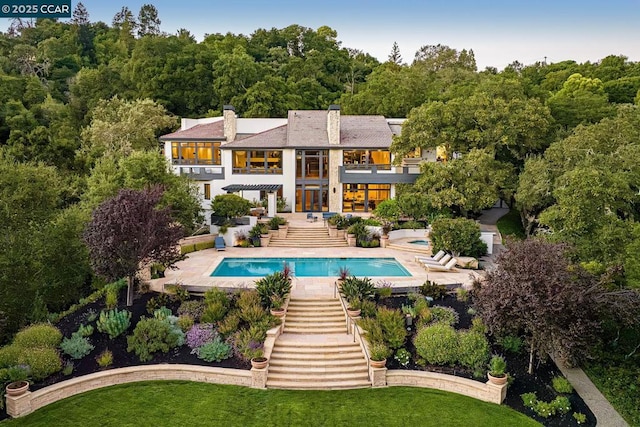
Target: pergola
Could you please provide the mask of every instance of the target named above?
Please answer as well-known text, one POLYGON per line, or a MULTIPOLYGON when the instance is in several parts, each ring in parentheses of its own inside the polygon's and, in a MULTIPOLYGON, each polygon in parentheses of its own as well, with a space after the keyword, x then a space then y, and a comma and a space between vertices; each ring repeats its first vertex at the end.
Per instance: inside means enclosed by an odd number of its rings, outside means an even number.
POLYGON ((236 193, 246 191, 267 191, 268 193, 267 197, 268 201, 268 205, 267 214, 270 218, 276 216, 276 192, 282 188, 282 184, 232 184, 221 188, 228 193, 236 193))

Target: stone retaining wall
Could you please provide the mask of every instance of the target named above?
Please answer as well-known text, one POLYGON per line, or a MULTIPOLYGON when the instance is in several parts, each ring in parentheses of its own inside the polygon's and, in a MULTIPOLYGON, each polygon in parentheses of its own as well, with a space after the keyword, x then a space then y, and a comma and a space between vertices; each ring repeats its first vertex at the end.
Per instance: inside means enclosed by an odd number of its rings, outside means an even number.
POLYGON ((160 364, 156 365, 137 366, 108 370, 83 376, 58 383, 33 392, 28 392, 19 396, 6 396, 6 408, 9 416, 18 417, 26 415, 47 405, 74 395, 109 386, 126 383, 155 380, 181 380, 221 384, 227 384, 252 387, 252 372, 246 370, 190 365, 160 364))
POLYGON ((485 383, 455 376, 425 371, 393 370, 388 370, 386 376, 387 386, 410 386, 436 389, 465 395, 483 401, 492 403, 501 404, 506 396, 506 391, 507 385, 500 386, 492 384, 488 382, 485 383))

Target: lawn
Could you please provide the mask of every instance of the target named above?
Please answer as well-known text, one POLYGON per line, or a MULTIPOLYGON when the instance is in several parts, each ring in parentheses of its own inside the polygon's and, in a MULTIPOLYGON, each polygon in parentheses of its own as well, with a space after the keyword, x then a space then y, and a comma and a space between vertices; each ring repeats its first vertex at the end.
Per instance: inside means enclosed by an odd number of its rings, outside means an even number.
POLYGON ((306 391, 258 390, 243 387, 172 381, 136 383, 114 386, 81 394, 50 405, 24 418, 3 422, 2 426, 60 426, 65 425, 100 426, 174 426, 178 425, 201 426, 339 426, 343 425, 358 426, 538 426, 535 421, 507 407, 483 402, 460 395, 427 389, 399 387, 337 391, 306 391))
POLYGON ((522 225, 521 219, 519 211, 515 209, 511 209, 508 213, 499 219, 496 224, 497 227, 503 237, 513 237, 518 239, 522 239, 526 238, 524 229, 522 225))

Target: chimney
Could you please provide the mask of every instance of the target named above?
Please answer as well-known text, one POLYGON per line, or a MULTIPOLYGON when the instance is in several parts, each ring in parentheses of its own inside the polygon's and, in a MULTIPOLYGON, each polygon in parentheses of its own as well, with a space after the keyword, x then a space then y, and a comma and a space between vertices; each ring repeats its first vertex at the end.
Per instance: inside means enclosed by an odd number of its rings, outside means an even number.
POLYGON ((340 105, 331 104, 328 109, 327 124, 327 130, 328 140, 330 145, 340 145, 340 105))
POLYGON ((231 105, 224 105, 223 108, 224 134, 226 138, 226 142, 230 142, 234 141, 237 133, 237 120, 234 107, 231 105))

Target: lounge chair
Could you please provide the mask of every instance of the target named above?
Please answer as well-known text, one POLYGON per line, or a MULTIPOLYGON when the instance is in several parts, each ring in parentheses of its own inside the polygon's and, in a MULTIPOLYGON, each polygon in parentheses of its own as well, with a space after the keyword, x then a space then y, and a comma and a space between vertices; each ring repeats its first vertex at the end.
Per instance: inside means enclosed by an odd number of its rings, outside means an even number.
POLYGON ((223 251, 226 250, 226 245, 223 237, 222 236, 218 236, 215 238, 214 245, 215 249, 219 251, 223 251))
POLYGON ((449 254, 445 254, 439 261, 435 261, 427 259, 420 260, 417 262, 419 262, 425 266, 430 265, 439 266, 443 266, 447 264, 452 258, 453 257, 449 254))
POLYGON ((418 262, 425 260, 430 261, 439 261, 447 254, 443 250, 439 250, 434 256, 426 256, 416 255, 415 257, 415 261, 418 262))
POLYGON ((425 268, 426 267, 428 271, 435 271, 446 272, 457 271, 455 267, 457 260, 456 258, 451 258, 447 264, 443 266, 442 265, 432 264, 425 264, 425 268))
POLYGON ((306 216, 307 222, 316 222, 318 218, 311 213, 307 213, 307 218, 306 216))

